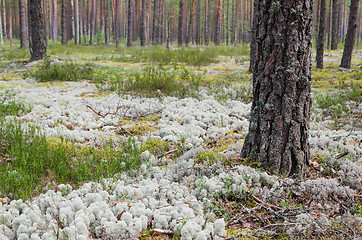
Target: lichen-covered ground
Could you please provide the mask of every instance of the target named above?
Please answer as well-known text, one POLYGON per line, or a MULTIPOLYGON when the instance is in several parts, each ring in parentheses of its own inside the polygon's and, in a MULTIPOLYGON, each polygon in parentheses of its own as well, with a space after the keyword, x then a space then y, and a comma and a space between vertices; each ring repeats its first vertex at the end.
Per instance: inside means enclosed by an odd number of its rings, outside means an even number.
MULTIPOLYGON (((25 130, 30 124, 38 127, 51 146, 56 146, 60 143, 83 153, 89 148, 102 150, 110 147, 116 149, 127 139, 131 139, 139 150, 140 166, 96 181, 81 181, 77 184, 60 180, 51 172, 45 173, 42 183, 45 188, 37 189, 37 194, 29 193, 27 200, 17 199, 17 195, 0 188, 0 239, 225 239, 357 239, 362 237, 362 98, 362 52, 355 52, 351 70, 338 68, 341 52, 328 53, 325 57, 325 68, 321 70, 313 69, 313 104, 310 128, 311 159, 308 176, 303 181, 281 176, 271 175, 259 168, 258 163, 243 159, 238 156, 248 129, 251 100, 251 75, 248 71, 248 57, 218 56, 218 61, 198 66, 176 63, 149 67, 150 63, 123 62, 110 60, 108 56, 83 58, 80 50, 72 61, 78 64, 93 63, 96 69, 90 80, 40 82, 28 73, 40 67, 42 62, 24 63, 3 57, 1 64, 0 85, 3 97, 5 91, 11 89, 17 101, 31 106, 31 110, 17 116, 25 130), (139 86, 125 86, 120 91, 118 79, 137 81, 129 76, 157 78, 161 75, 166 79, 176 78, 184 83, 165 89, 146 92, 139 86), (196 90, 179 95, 185 85, 196 90)), ((12 157, 0 153, 0 165, 11 167, 12 157)), ((67 62, 62 56, 53 57, 49 66, 67 62)), ((7 171, 14 179, 22 178, 20 171, 7 171)), ((94 155, 86 155, 84 161, 94 159, 94 155)), ((0 149, 10 147, 3 144, 0 149)))

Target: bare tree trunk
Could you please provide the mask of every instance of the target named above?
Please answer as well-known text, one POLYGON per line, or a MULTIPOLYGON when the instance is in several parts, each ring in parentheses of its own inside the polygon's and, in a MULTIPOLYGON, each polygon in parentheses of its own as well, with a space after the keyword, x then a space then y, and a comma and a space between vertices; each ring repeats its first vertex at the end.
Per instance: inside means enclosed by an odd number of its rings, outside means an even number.
MULTIPOLYGON (((4 44, 3 35, 3 29, 2 18, 0 15, 0 43, 3 44, 4 44)), ((1 2, 0 4, 1 6, 1 2)))
POLYGON ((27 30, 27 26, 26 13, 25 4, 25 0, 19 0, 19 8, 20 26, 20 46, 21 48, 25 48, 27 44, 27 35, 28 37, 27 30))
POLYGON ((332 0, 329 0, 328 17, 327 33, 328 33, 327 45, 327 49, 330 50, 331 34, 332 31, 331 30, 332 22, 331 24, 332 18, 331 20, 332 10, 332 0))
POLYGON ((127 36, 127 46, 129 47, 133 45, 132 41, 133 39, 133 5, 132 0, 127 0, 128 2, 128 17, 127 36))
POLYGON ((3 0, 3 23, 4 35, 5 39, 8 38, 7 27, 7 19, 6 10, 7 12, 6 4, 5 0, 3 0))
POLYGON ((104 5, 104 9, 105 7, 104 11, 105 11, 104 17, 104 21, 105 37, 105 44, 108 45, 110 40, 110 27, 109 14, 110 16, 109 11, 109 0, 105 0, 104 5))
POLYGON ((353 49, 354 45, 355 37, 357 26, 357 18, 358 14, 359 0, 351 0, 350 11, 349 17, 348 24, 347 34, 345 42, 343 54, 340 67, 347 68, 349 69, 351 64, 352 54, 353 49))
POLYGON ((243 158, 247 157, 254 161, 258 161, 261 166, 268 169, 274 174, 282 174, 288 176, 304 177, 310 159, 308 135, 311 101, 310 95, 311 79, 312 0, 279 1, 269 0, 255 0, 254 19, 258 19, 258 24, 253 25, 255 35, 259 37, 254 39, 255 53, 255 62, 253 72, 253 99, 249 129, 241 154, 243 158), (269 8, 274 3, 275 9, 271 12, 269 8))
POLYGON ((90 30, 89 37, 89 44, 92 45, 93 45, 94 28, 94 26, 93 26, 96 20, 94 14, 95 16, 95 5, 94 5, 96 0, 90 0, 89 4, 90 10, 89 27, 89 32, 90 30))
POLYGON ((325 32, 325 24, 326 4, 326 0, 320 0, 320 12, 319 16, 320 16, 319 26, 319 30, 317 42, 316 60, 317 64, 316 67, 322 69, 323 67, 323 58, 324 52, 325 32))
POLYGON ((184 0, 180 0, 179 3, 179 10, 178 27, 178 44, 181 45, 183 44, 184 34, 183 29, 184 31, 183 22, 184 24, 183 14, 184 4, 184 0))
POLYGON ((196 24, 195 29, 195 37, 196 45, 200 45, 200 39, 201 23, 201 1, 197 1, 196 10, 196 21, 195 26, 196 24))
POLYGON ((42 8, 42 4, 41 0, 30 0, 29 3, 29 45, 31 57, 31 61, 42 59, 46 56, 46 49, 47 43, 44 19, 42 8))
POLYGON ((62 13, 61 20, 61 29, 62 33, 61 37, 62 45, 67 45, 68 39, 67 32, 68 34, 66 18, 67 18, 67 0, 62 0, 62 10, 61 15, 62 13))
POLYGON ((192 34, 191 29, 192 31, 192 26, 194 15, 195 2, 196 1, 192 0, 190 12, 189 21, 188 28, 188 32, 187 37, 186 44, 189 44, 191 35, 192 34))
POLYGON ((229 34, 230 33, 229 29, 230 31, 229 26, 229 0, 227 0, 226 3, 227 10, 226 17, 226 45, 229 45, 229 34))
POLYGON ((338 20, 339 4, 339 0, 333 0, 333 4, 332 6, 333 10, 332 15, 332 24, 331 45, 331 50, 336 50, 338 46, 338 20))
POLYGON ((146 13, 145 9, 146 5, 146 0, 141 0, 142 4, 141 21, 141 27, 140 42, 141 46, 145 46, 146 44, 146 16, 145 12, 146 13))
POLYGON ((209 5, 209 1, 212 1, 210 0, 205 0, 205 16, 204 33, 204 43, 207 47, 209 44, 209 26, 210 18, 209 20, 210 12, 209 5))
POLYGON ((215 0, 215 19, 214 24, 215 22, 214 31, 214 41, 215 45, 220 45, 221 39, 221 28, 222 4, 222 0, 215 0))

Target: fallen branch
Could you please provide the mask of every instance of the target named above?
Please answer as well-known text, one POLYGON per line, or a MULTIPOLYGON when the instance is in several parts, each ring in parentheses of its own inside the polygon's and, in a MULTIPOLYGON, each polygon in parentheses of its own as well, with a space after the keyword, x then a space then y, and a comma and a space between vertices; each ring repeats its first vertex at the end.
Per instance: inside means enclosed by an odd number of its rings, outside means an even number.
POLYGON ((263 201, 254 195, 252 193, 251 195, 255 200, 255 201, 259 203, 275 209, 280 210, 284 210, 286 209, 270 204, 269 204, 263 201))
POLYGON ((86 106, 89 108, 95 113, 99 116, 103 117, 103 118, 107 116, 108 114, 108 113, 104 115, 105 114, 101 114, 101 113, 97 111, 92 107, 88 104, 86 106))
POLYGON ((171 230, 167 230, 159 229, 154 228, 156 229, 152 229, 151 231, 158 234, 163 234, 172 235, 175 233, 171 230))
POLYGON ((227 116, 232 117, 233 117, 238 119, 242 121, 246 119, 242 117, 234 114, 232 113, 231 113, 227 116))
POLYGON ((346 151, 344 152, 339 154, 335 156, 335 159, 339 159, 345 156, 350 152, 346 151))

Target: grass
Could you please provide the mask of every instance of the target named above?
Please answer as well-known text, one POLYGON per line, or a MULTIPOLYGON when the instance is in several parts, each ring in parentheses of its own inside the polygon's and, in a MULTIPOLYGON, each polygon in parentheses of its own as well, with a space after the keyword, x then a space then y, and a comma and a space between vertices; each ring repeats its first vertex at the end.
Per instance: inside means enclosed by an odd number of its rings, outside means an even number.
POLYGON ((102 90, 116 92, 120 94, 126 93, 151 97, 172 96, 183 97, 194 94, 198 91, 199 87, 202 82, 203 75, 194 72, 185 68, 173 70, 165 68, 161 66, 151 65, 137 72, 127 73, 123 75, 117 74, 118 70, 113 68, 102 70, 103 74, 96 74, 97 78, 95 80, 99 89, 102 90), (117 72, 112 74, 113 71, 117 72))
POLYGON ((50 58, 46 58, 39 66, 28 70, 28 71, 23 74, 23 78, 31 77, 41 82, 54 81, 77 81, 87 79, 89 80, 93 78, 94 71, 94 65, 90 64, 79 64, 72 61, 58 62, 52 62, 50 58))
POLYGON ((134 138, 129 138, 117 146, 110 145, 99 149, 92 147, 86 147, 78 145, 62 139, 49 139, 40 133, 40 130, 33 126, 23 127, 21 122, 14 119, 10 120, 5 120, 5 116, 15 116, 25 112, 29 111, 25 104, 15 101, 12 94, 5 92, 1 95, 4 100, 0 102, 0 193, 0 197, 8 197, 11 199, 28 199, 37 195, 50 187, 55 186, 62 183, 77 186, 87 181, 96 181, 102 178, 112 177, 116 174, 120 172, 139 168, 142 163, 140 156, 141 151, 134 138))

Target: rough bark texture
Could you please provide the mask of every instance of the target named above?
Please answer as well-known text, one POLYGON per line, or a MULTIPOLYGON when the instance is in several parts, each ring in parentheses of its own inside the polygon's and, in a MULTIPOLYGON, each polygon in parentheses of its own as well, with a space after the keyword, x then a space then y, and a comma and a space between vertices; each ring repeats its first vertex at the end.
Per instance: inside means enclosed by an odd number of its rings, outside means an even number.
POLYGON ((66 22, 67 14, 67 2, 66 0, 62 0, 61 18, 61 29, 62 33, 61 38, 62 45, 67 45, 68 38, 67 35, 67 20, 66 22))
POLYGON ((129 47, 133 45, 132 43, 133 37, 133 16, 134 12, 133 11, 133 7, 132 0, 127 0, 128 2, 128 15, 127 36, 127 46, 129 47))
POLYGON ((145 14, 146 12, 145 8, 146 6, 146 0, 141 0, 142 5, 141 22, 141 29, 140 40, 141 46, 145 46, 146 44, 146 18, 145 14))
POLYGON ((347 33, 344 48, 343 54, 340 67, 347 68, 349 69, 351 64, 352 53, 354 45, 355 36, 357 27, 357 19, 359 3, 359 0, 351 0, 350 11, 347 33))
POLYGON ((322 69, 323 67, 323 59, 324 51, 325 31, 325 27, 326 7, 326 0, 321 0, 320 3, 320 12, 319 16, 320 16, 318 37, 317 41, 316 52, 316 67, 322 69))
POLYGON ((339 8, 338 0, 333 0, 332 9, 332 22, 331 45, 331 50, 336 50, 338 46, 338 13, 339 11, 338 6, 339 8))
POLYGON ((25 4, 25 0, 19 0, 19 8, 20 26, 20 47, 22 48, 26 47, 27 43, 27 28, 26 13, 25 4))
MULTIPOLYGON (((254 28, 251 29, 252 39, 251 37, 250 50, 250 60, 249 71, 252 72, 254 67, 254 60, 255 48, 255 44, 257 37, 257 28, 252 27, 254 28)), ((253 17, 253 26, 256 26, 254 25, 258 24, 258 19, 256 18, 260 15, 256 14, 254 14, 253 17)), ((257 4, 258 2, 259 1, 255 1, 254 4, 257 4)), ((255 9, 258 6, 254 6, 255 9)))
POLYGON ((311 101, 310 97, 311 79, 312 0, 281 1, 277 0, 255 0, 254 12, 257 23, 253 26, 256 39, 253 40, 255 45, 253 76, 253 99, 249 131, 240 156, 259 161, 260 165, 268 169, 273 173, 278 173, 303 177, 309 163, 309 152, 308 133, 311 101))
POLYGON ((221 26, 222 8, 222 1, 220 0, 216 0, 215 3, 215 12, 214 29, 214 41, 215 45, 220 45, 221 41, 221 26))
POLYGON ((29 16, 28 14, 29 20, 29 45, 31 56, 31 60, 37 60, 42 59, 45 57, 46 53, 46 47, 47 43, 44 19, 42 8, 42 4, 41 0, 30 0, 29 3, 29 16))
POLYGON ((183 23, 184 21, 183 16, 184 18, 183 14, 183 10, 184 6, 183 0, 180 0, 179 3, 179 9, 178 26, 178 44, 181 45, 183 44, 184 34, 183 29, 184 31, 183 23))

